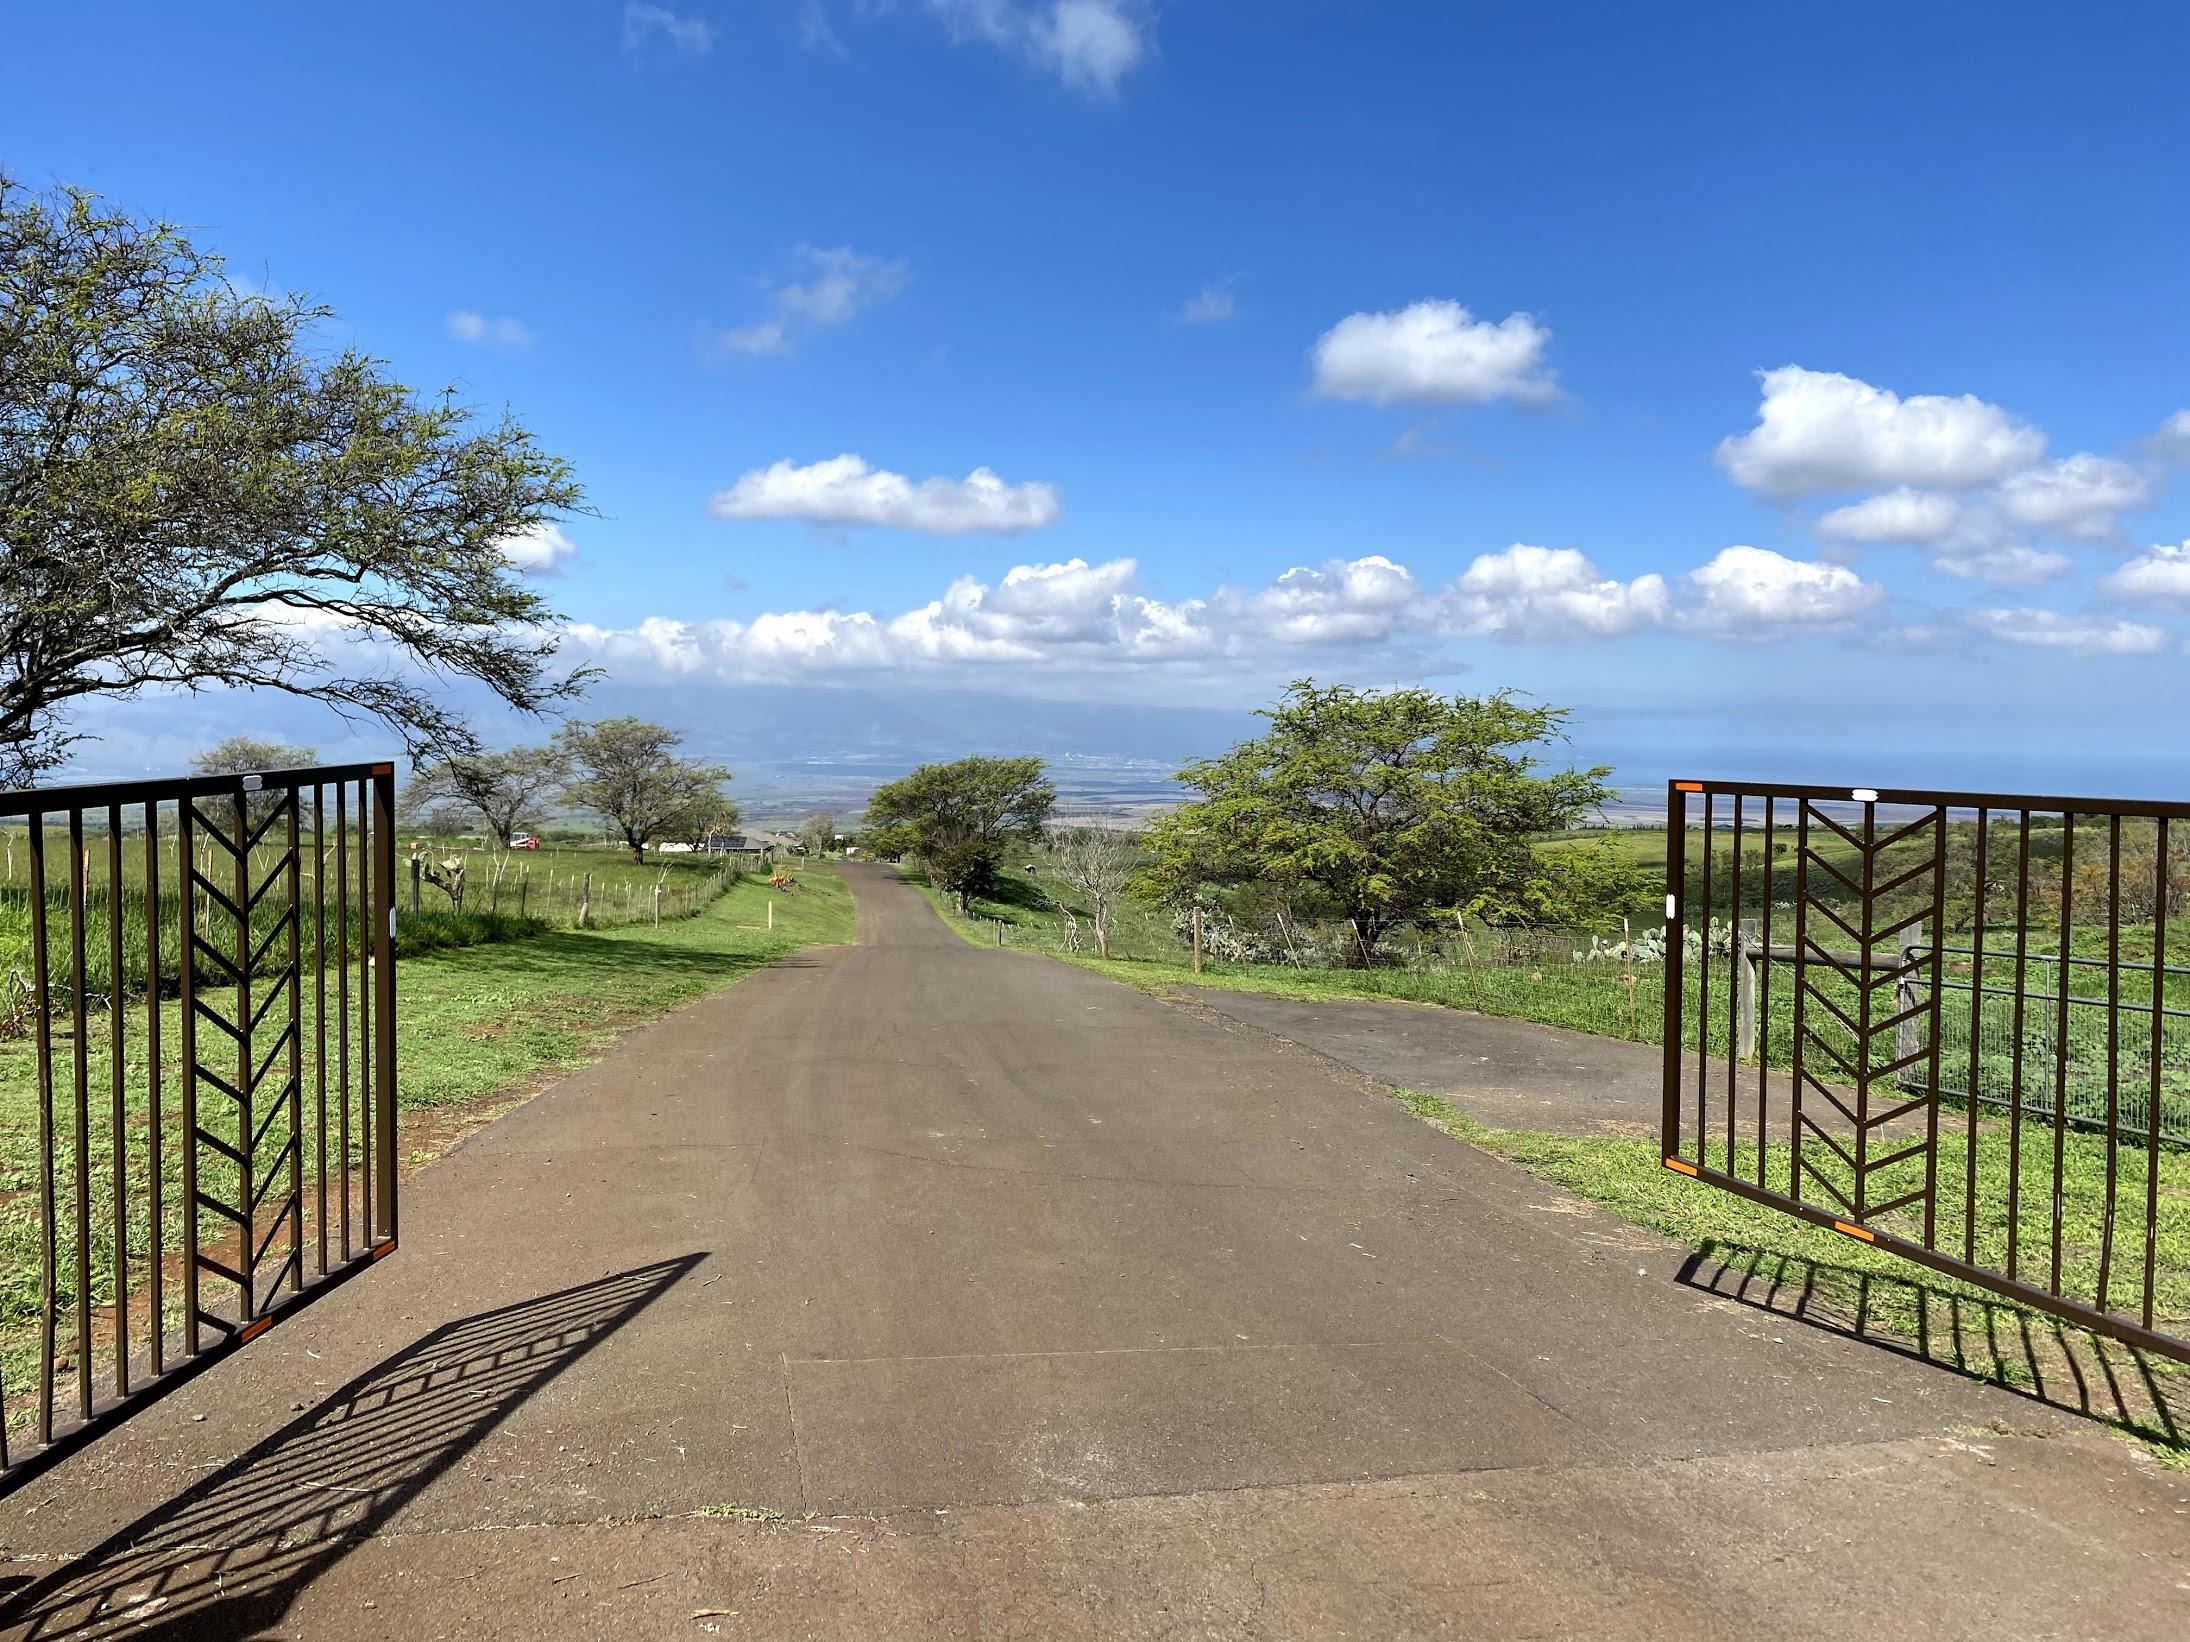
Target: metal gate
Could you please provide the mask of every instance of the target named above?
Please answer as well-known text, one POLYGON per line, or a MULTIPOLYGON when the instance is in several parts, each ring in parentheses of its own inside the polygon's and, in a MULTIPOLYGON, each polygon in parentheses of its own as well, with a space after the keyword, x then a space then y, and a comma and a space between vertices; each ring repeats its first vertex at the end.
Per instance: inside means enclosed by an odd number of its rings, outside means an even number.
POLYGON ((11 1169, 18 1212, 1 1222, 0 1491, 4 1493, 396 1248, 393 765, 380 764, 0 793, 0 987, 0 1161, 11 1169))
POLYGON ((1664 1166, 2152 1351, 2190 1362, 2190 967, 2169 960, 2170 920, 2190 917, 2190 805, 2012 795, 1677 781, 1669 784, 1662 1148, 1664 1166))

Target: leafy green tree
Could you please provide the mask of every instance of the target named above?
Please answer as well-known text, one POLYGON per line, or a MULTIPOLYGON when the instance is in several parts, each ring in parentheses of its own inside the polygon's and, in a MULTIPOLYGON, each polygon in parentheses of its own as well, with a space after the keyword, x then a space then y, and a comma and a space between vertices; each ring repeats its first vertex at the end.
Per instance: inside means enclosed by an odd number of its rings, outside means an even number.
POLYGON ((836 818, 832 813, 817 811, 806 816, 800 823, 799 835, 807 856, 819 860, 834 847, 836 836, 836 818))
POLYGON ((622 836, 635 861, 643 863, 646 846, 659 837, 686 840, 711 807, 728 803, 719 789, 733 777, 727 766, 680 757, 675 750, 683 738, 676 731, 629 716, 588 723, 567 723, 555 737, 554 752, 567 771, 563 795, 569 802, 593 811, 622 836))
POLYGON ((448 394, 421 400, 359 351, 325 352, 308 334, 330 312, 297 296, 245 294, 224 278, 222 261, 170 225, 121 215, 80 191, 34 196, 0 172, 0 785, 26 784, 67 756, 70 707, 88 696, 128 697, 146 688, 258 687, 308 698, 394 726, 412 750, 476 751, 476 738, 429 687, 435 678, 475 679, 512 708, 537 712, 579 691, 586 676, 555 667, 554 612, 513 572, 507 544, 583 502, 572 472, 513 420, 482 426, 448 394))
POLYGON ((481 825, 497 848, 506 849, 515 833, 537 828, 547 803, 562 781, 562 762, 550 747, 518 747, 469 755, 455 755, 428 762, 415 771, 404 792, 402 807, 407 817, 422 818, 454 811, 481 825))
POLYGON ((951 895, 961 914, 968 910, 972 900, 993 890, 1006 844, 1038 835, 1054 809, 1056 793, 1038 757, 999 758, 975 756, 948 763, 928 763, 877 790, 866 807, 871 846, 882 855, 914 855, 935 887, 951 895))
POLYGON ((1564 709, 1524 704, 1511 693, 1447 697, 1419 689, 1366 692, 1302 680, 1266 712, 1270 733, 1184 767, 1176 777, 1200 795, 1155 822, 1146 841, 1156 860, 1150 879, 1159 889, 1261 880, 1310 888, 1350 927, 1349 962, 1367 967, 1389 931, 1500 888, 1521 886, 1541 870, 1530 838, 1570 826, 1609 796, 1604 769, 1546 769, 1536 750, 1563 737, 1564 709))
MULTIPOLYGON (((1616 933, 1622 919, 1642 919, 1662 909, 1664 873, 1635 861, 1608 837, 1538 853, 1532 869, 1524 869, 1518 877, 1495 879, 1467 901, 1463 910, 1496 924, 1546 925, 1598 934, 1616 933)), ((1761 899, 1761 876, 1752 890, 1752 907, 1761 899)))

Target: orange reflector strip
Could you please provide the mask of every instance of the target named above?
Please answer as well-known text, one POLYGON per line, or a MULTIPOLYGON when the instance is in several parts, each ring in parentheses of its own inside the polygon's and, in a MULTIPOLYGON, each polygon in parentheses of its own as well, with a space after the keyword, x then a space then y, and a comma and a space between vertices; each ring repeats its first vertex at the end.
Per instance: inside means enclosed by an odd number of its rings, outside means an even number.
POLYGON ((1676 781, 1671 784, 1676 792, 1700 793, 1703 789, 1703 783, 1695 781, 1676 781))
POLYGON ((1680 1159, 1668 1157, 1662 1160, 1665 1168, 1695 1178, 1698 1174, 1697 1167, 1680 1159))
POLYGON ((396 1252, 397 1243, 392 1239, 377 1245, 373 1250, 370 1257, 374 1262, 396 1252))
POLYGON ((1836 1219, 1832 1224, 1835 1230, 1854 1238, 1867 1242, 1875 1242, 1875 1234, 1865 1228, 1847 1223, 1836 1219))
POLYGON ((262 1333, 272 1325, 274 1318, 264 1317, 245 1327, 240 1334, 239 1343, 247 1343, 262 1333))

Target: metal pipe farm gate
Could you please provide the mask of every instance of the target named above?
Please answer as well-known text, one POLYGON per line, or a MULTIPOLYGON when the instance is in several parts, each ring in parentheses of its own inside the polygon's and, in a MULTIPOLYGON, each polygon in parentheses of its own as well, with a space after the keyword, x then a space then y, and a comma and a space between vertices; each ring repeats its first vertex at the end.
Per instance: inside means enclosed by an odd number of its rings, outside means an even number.
POLYGON ((0 984, 8 988, 0 1063, 0 1137, 19 1208, 0 1226, 0 1260, 8 1287, 0 1322, 0 1493, 12 1488, 396 1248, 393 766, 374 764, 0 793, 7 873, 0 880, 0 984))
POLYGON ((2170 952, 2170 919, 2190 914, 2190 805, 2015 795, 1674 781, 1669 788, 1662 1156, 1666 1167, 2167 1357, 2190 1361, 2190 1278, 2163 1256, 2190 1208, 2163 1184, 2190 1131, 2190 952, 2170 952))

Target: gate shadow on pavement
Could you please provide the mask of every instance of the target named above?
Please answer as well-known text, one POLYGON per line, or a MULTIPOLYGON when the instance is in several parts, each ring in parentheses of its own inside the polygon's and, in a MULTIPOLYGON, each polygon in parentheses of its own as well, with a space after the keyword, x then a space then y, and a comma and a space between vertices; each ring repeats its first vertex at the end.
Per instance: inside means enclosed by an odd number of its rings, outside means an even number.
POLYGON ((29 1637, 196 1637, 250 1635, 277 1623, 307 1584, 376 1531, 524 1402, 673 1286, 705 1257, 695 1254, 638 1268, 445 1325, 360 1376, 229 1464, 57 1571, 14 1594, 0 1614, 8 1634, 29 1637))
POLYGON ((2008 1390, 2057 1409, 2103 1422, 2128 1434, 2190 1454, 2190 1375, 2140 1349, 2008 1303, 1908 1278, 1825 1263, 1762 1246, 1710 1239, 1680 1268, 1679 1281, 1721 1298, 1870 1344, 2008 1390), (1879 1312, 1915 1319, 1914 1329, 1880 1327, 1879 1312))

